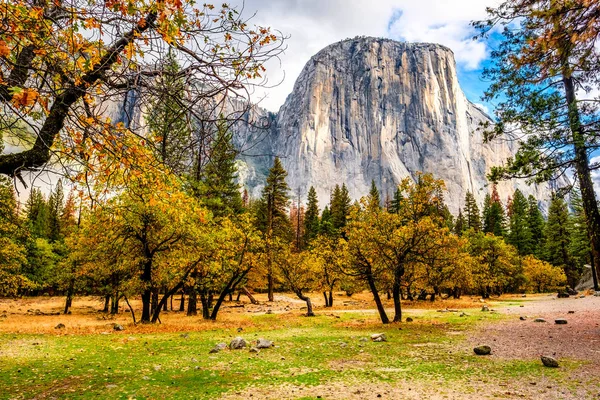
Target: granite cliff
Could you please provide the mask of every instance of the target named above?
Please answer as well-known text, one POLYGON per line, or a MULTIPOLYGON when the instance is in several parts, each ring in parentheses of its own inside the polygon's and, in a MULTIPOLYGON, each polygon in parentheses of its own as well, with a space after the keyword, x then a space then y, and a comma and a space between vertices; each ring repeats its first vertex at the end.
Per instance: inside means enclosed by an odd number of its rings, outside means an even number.
MULTIPOLYGON (((454 57, 451 50, 441 45, 399 42, 385 39, 367 37, 346 40, 330 45, 311 58, 296 81, 294 89, 276 115, 270 115, 263 110, 256 110, 254 117, 261 116, 272 122, 269 130, 241 158, 241 177, 257 196, 260 192, 261 184, 274 155, 279 156, 289 174, 288 184, 295 191, 299 189, 305 195, 311 185, 316 187, 322 206, 328 202, 330 192, 336 184, 346 183, 353 199, 367 194, 373 179, 383 196, 392 195, 398 182, 406 176, 415 177, 418 171, 430 172, 447 183, 446 200, 452 212, 458 212, 467 190, 473 192, 480 203, 489 190, 486 174, 493 165, 499 165, 516 150, 512 143, 501 141, 485 144, 478 129, 479 123, 490 119, 485 113, 466 99, 459 85, 454 57)), ((518 187, 527 195, 533 194, 540 199, 548 199, 548 186, 528 186, 522 181, 501 182, 498 189, 503 201, 518 187)), ((246 143, 261 136, 240 126, 237 137, 246 143)))

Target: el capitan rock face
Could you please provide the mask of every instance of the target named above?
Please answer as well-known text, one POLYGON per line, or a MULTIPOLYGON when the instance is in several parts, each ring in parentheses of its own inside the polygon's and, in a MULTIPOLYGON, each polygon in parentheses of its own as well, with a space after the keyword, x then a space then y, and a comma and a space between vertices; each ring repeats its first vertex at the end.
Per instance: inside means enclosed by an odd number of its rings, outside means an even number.
MULTIPOLYGON (((294 192, 299 188, 305 197, 310 185, 316 188, 322 206, 328 202, 330 192, 335 185, 345 183, 353 199, 367 194, 373 179, 385 199, 386 194, 392 196, 399 181, 407 176, 414 178, 419 171, 432 173, 446 182, 447 190, 446 202, 454 214, 462 207, 466 190, 474 193, 480 204, 488 191, 486 174, 493 165, 499 165, 516 151, 513 144, 501 141, 484 145, 478 124, 490 118, 466 99, 459 85, 453 52, 440 45, 407 43, 375 38, 356 38, 332 44, 318 53, 307 63, 295 84, 294 89, 276 116, 271 116, 273 123, 268 134, 250 153, 278 155, 289 173, 288 183, 294 192)), ((241 178, 254 177, 248 181, 254 195, 259 195, 261 177, 266 173, 272 161, 270 157, 243 157, 241 178)), ((541 200, 549 197, 547 186, 529 187, 523 182, 502 182, 497 188, 503 201, 518 187, 527 195, 532 193, 541 200)), ((241 127, 238 137, 246 137, 241 127)))

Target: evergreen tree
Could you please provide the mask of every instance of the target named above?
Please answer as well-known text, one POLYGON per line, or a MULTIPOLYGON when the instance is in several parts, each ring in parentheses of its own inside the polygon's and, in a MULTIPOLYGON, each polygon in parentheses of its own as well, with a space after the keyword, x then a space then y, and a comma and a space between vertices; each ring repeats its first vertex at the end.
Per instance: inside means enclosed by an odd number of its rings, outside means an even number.
POLYGON ((325 235, 330 236, 334 236, 335 234, 335 230, 333 226, 331 215, 330 211, 328 206, 326 206, 323 211, 321 215, 320 223, 319 228, 319 233, 325 235))
POLYGON ((381 205, 381 201, 380 194, 377 188, 374 180, 372 180, 370 191, 368 196, 369 206, 372 210, 380 209, 381 205))
POLYGON ((505 233, 505 228, 506 218, 503 206, 497 191, 496 185, 493 185, 491 195, 487 194, 484 201, 483 220, 483 231, 486 233, 491 233, 497 236, 503 236, 505 233))
POLYGON ((289 187, 286 182, 287 174, 281 163, 280 159, 276 156, 273 166, 269 171, 267 179, 258 208, 258 219, 259 227, 265 235, 267 251, 267 267, 268 297, 269 301, 274 301, 274 272, 273 268, 274 248, 274 243, 279 240, 290 241, 292 236, 291 225, 288 217, 287 210, 289 203, 289 187))
POLYGON ((572 288, 576 285, 579 279, 579 271, 575 267, 571 251, 571 238, 570 219, 566 202, 561 197, 554 195, 551 201, 548 213, 548 218, 545 233, 546 240, 545 245, 545 257, 547 261, 556 266, 563 268, 569 284, 572 288))
POLYGON ((466 221, 462 213, 459 209, 459 213, 454 226, 454 230, 453 230, 456 235, 461 236, 466 229, 466 221))
POLYGON ((466 223, 466 229, 472 229, 477 232, 481 231, 481 218, 479 208, 476 201, 474 196, 471 192, 467 191, 465 198, 465 205, 463 210, 466 223))
POLYGON ((151 98, 149 109, 146 119, 149 131, 153 140, 155 153, 158 159, 174 173, 181 175, 187 171, 187 165, 190 160, 190 145, 191 133, 188 107, 184 104, 186 83, 180 73, 180 67, 174 54, 169 50, 161 68, 162 73, 156 81, 156 85, 160 86, 160 91, 170 94, 159 98, 151 98))
POLYGON ((539 210, 538 202, 533 195, 529 195, 528 200, 528 209, 527 224, 531 234, 530 247, 532 254, 538 258, 543 258, 543 252, 545 239, 545 221, 541 211, 539 210))
POLYGON ((391 204, 389 212, 394 214, 398 214, 400 211, 401 206, 403 203, 403 197, 402 192, 399 187, 398 187, 395 192, 391 204))
POLYGON ((318 235, 319 231, 319 215, 318 200, 316 190, 311 186, 308 193, 307 204, 307 208, 304 217, 304 242, 308 244, 318 235))
POLYGON ((228 132, 225 124, 222 121, 219 125, 217 134, 213 141, 210 151, 210 159, 204 169, 203 178, 199 185, 199 190, 202 202, 212 211, 215 216, 220 217, 235 214, 240 214, 244 209, 243 201, 240 191, 240 186, 236 183, 237 177, 237 169, 235 159, 237 152, 232 143, 232 134, 228 132))
POLYGON ((330 207, 331 219, 333 227, 338 232, 346 226, 347 218, 350 210, 351 200, 347 188, 345 184, 341 185, 343 186, 336 185, 331 198, 330 207))
POLYGON ((64 211, 64 193, 61 179, 60 181, 59 179, 54 190, 50 195, 48 201, 48 223, 47 234, 50 242, 56 242, 62 240, 64 237, 61 218, 64 211))
POLYGON ((514 197, 511 204, 509 212, 509 227, 510 231, 506 238, 507 243, 513 245, 517 250, 520 255, 524 255, 531 254, 531 233, 527 224, 528 218, 528 213, 529 205, 526 198, 518 188, 514 193, 514 197))
POLYGON ((573 190, 570 195, 571 208, 573 212, 570 225, 571 231, 571 248, 570 250, 574 260, 575 265, 579 268, 586 264, 590 264, 591 260, 591 249, 588 232, 587 232, 582 202, 580 194, 578 190, 573 190))
POLYGON ((40 189, 32 188, 28 199, 25 206, 25 210, 26 214, 28 227, 30 232, 34 238, 48 238, 48 205, 40 189))

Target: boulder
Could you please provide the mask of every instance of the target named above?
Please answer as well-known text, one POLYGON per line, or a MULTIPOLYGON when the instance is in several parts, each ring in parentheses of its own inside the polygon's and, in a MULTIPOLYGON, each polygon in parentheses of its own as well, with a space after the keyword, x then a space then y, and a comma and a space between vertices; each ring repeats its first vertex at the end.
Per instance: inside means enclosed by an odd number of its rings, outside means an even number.
POLYGON ((537 318, 533 320, 535 321, 533 322, 544 323, 547 321, 543 318, 537 318))
POLYGON ((371 340, 374 342, 383 342, 387 341, 386 335, 383 333, 377 333, 379 334, 375 334, 371 335, 371 340))
POLYGON ((230 342, 229 347, 230 349, 234 350, 238 349, 242 349, 246 347, 247 346, 247 342, 241 337, 236 337, 230 342))
POLYGON ((482 312, 486 312, 490 311, 488 306, 486 305, 484 305, 481 310, 482 312))
POLYGON ((274 342, 272 341, 261 338, 257 340, 255 347, 258 349, 263 349, 270 348, 274 346, 274 342))
POLYGON ((113 326, 113 330, 118 331, 123 331, 124 329, 125 328, 121 325, 116 323, 113 326))
POLYGON ((56 328, 54 329, 64 329, 65 327, 65 325, 61 323, 60 323, 54 327, 56 328))
POLYGON ((226 348, 227 348, 227 344, 225 343, 218 343, 214 348, 209 351, 210 355, 211 354, 217 353, 226 348))
POLYGON ((527 317, 525 316, 520 316, 520 320, 523 321, 527 320, 527 317))
POLYGON ((413 318, 409 317, 407 317, 405 321, 408 322, 413 322, 413 318))
POLYGON ((570 295, 575 296, 579 294, 579 292, 569 287, 568 286, 565 290, 566 293, 570 295))
POLYGON ((559 292, 557 296, 559 298, 568 298, 571 296, 567 293, 563 292, 559 292))
POLYGON ((557 318, 559 319, 555 319, 555 324, 557 324, 561 325, 566 324, 568 323, 566 319, 562 318, 557 318))
POLYGON ((544 366, 552 368, 558 368, 559 366, 558 361, 555 359, 551 357, 547 356, 541 356, 541 360, 544 366))
POLYGON ((260 352, 259 348, 255 347, 251 347, 249 351, 251 353, 259 354, 258 353, 260 352))
POLYGON ((472 350, 474 351, 476 355, 490 355, 491 353, 491 347, 487 345, 481 345, 476 347, 472 350))

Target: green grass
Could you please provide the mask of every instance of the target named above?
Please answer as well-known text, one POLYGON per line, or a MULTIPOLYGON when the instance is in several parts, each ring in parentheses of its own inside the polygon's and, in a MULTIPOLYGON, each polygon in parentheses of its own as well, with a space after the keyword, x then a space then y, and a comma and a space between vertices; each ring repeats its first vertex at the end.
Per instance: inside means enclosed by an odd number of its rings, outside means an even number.
POLYGON ((405 380, 453 383, 492 376, 497 379, 527 379, 552 374, 559 378, 578 365, 571 362, 559 370, 544 370, 539 361, 501 361, 473 355, 461 342, 470 329, 482 322, 487 323, 503 319, 502 315, 466 309, 470 316, 460 317, 454 313, 425 312, 414 316, 415 322, 383 326, 377 323, 374 314, 341 313, 339 318, 323 315, 312 318, 293 318, 274 315, 242 316, 252 324, 238 335, 236 328, 189 332, 185 338, 179 333, 134 334, 126 332, 104 335, 0 335, 0 399, 59 398, 77 399, 116 398, 156 399, 161 398, 196 399, 213 399, 224 393, 240 391, 250 386, 273 387, 284 384, 313 386, 333 381, 350 382, 363 381, 389 383, 405 380), (209 350, 218 342, 227 342, 239 335, 250 341, 262 337, 274 340, 278 347, 261 351, 258 355, 242 350, 208 354, 209 350), (389 342, 377 343, 359 341, 377 332, 386 332, 389 342))

